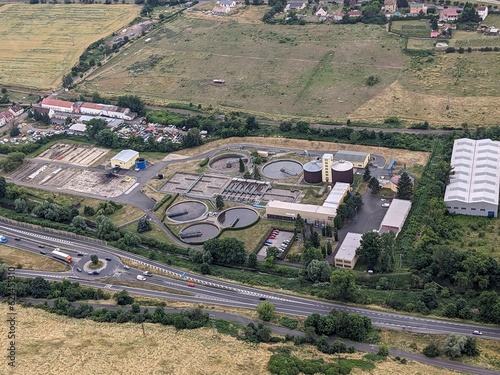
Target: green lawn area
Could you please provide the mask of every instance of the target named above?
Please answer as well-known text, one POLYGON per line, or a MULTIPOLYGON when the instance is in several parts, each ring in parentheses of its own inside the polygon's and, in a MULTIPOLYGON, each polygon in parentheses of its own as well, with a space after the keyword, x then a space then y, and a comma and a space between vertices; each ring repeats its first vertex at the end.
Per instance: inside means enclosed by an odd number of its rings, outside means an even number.
MULTIPOLYGON (((141 233, 140 236, 143 237, 155 239, 159 241, 166 242, 164 243, 174 244, 170 237, 155 223, 151 223, 152 227, 151 231, 141 233)), ((134 233, 137 233, 137 223, 133 223, 123 228, 126 232, 127 231, 134 233)))
POLYGON ((304 204, 321 205, 322 205, 328 194, 328 190, 326 188, 322 195, 318 195, 321 188, 321 186, 316 187, 312 187, 308 188, 306 193, 304 197, 300 203, 304 204))
POLYGON ((144 215, 144 212, 140 208, 133 206, 129 205, 125 205, 121 208, 108 217, 116 226, 119 226, 134 220, 138 219, 144 215))
MULTIPOLYGON (((475 48, 482 47, 500 47, 500 38, 497 36, 493 36, 480 33, 474 31, 454 30, 450 42, 450 46, 453 46, 457 48, 462 47, 466 48, 469 47, 475 48)), ((500 21, 500 17, 494 17, 499 21, 500 21)), ((497 23, 500 25, 500 22, 497 23)))

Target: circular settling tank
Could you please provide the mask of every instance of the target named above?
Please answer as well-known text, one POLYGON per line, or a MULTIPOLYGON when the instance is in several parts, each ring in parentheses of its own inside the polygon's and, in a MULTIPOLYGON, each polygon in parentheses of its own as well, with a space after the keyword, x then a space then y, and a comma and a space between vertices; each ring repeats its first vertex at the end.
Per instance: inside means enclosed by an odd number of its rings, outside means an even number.
POLYGON ((247 156, 243 154, 231 153, 226 153, 219 155, 215 156, 210 160, 209 165, 211 169, 221 172, 238 172, 240 167, 239 159, 241 159, 246 167, 249 160, 247 156))
POLYGON ((172 221, 183 222, 191 221, 199 218, 204 215, 207 211, 207 207, 204 203, 197 201, 184 201, 173 205, 168 209, 166 213, 166 217, 172 221))
POLYGON ((225 210, 218 215, 218 221, 221 226, 228 228, 237 228, 246 227, 254 223, 258 220, 259 216, 257 212, 251 208, 243 207, 236 207, 225 210))
POLYGON ((302 165, 300 162, 293 160, 277 160, 268 163, 262 167, 262 173, 266 176, 273 179, 286 179, 297 176, 301 174, 303 169, 302 165))
POLYGON ((219 234, 220 230, 216 225, 209 223, 199 222, 201 223, 196 223, 183 228, 179 235, 180 239, 184 242, 189 243, 201 243, 210 239, 214 238, 219 234))

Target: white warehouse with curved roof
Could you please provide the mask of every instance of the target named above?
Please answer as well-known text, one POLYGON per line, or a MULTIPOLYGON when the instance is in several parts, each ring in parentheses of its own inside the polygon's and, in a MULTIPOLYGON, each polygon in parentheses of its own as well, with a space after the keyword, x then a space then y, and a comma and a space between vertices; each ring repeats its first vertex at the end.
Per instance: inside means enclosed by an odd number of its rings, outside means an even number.
POLYGON ((498 205, 500 188, 500 142, 489 139, 475 140, 464 138, 455 140, 451 160, 451 164, 454 173, 450 177, 450 182, 446 188, 444 200, 447 208, 450 213, 478 216, 498 217, 498 205))

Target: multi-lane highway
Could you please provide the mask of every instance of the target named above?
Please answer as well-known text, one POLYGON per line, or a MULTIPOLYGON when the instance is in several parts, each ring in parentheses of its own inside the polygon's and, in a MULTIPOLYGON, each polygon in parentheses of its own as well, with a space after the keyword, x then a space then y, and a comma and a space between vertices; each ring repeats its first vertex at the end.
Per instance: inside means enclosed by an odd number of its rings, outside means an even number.
MULTIPOLYGON (((53 247, 60 247, 74 255, 78 252, 85 253, 83 257, 75 257, 70 271, 62 273, 22 270, 16 270, 17 275, 27 277, 41 276, 50 280, 59 280, 64 277, 77 280, 82 284, 113 290, 125 289, 135 294, 166 299, 182 300, 200 303, 210 303, 220 305, 254 309, 264 298, 274 304, 277 312, 297 316, 307 316, 315 312, 325 314, 335 308, 364 315, 372 319, 373 324, 381 327, 425 333, 454 333, 472 336, 472 331, 479 330, 483 333, 482 338, 500 340, 500 326, 481 326, 457 322, 425 318, 354 307, 276 292, 268 291, 224 281, 216 280, 206 276, 190 274, 169 266, 114 248, 73 239, 63 236, 28 230, 1 223, 0 232, 7 236, 10 245, 34 252, 39 252, 38 244, 43 243, 49 249, 53 247), (119 258, 136 262, 156 274, 142 282, 164 287, 184 293, 180 294, 121 286, 108 285, 98 280, 104 277, 127 281, 134 280, 142 271, 133 268, 125 270, 119 258), (89 275, 84 272, 77 272, 76 267, 83 268, 83 263, 88 262, 90 253, 96 253, 100 258, 113 257, 100 275, 89 275), (197 285, 193 288, 187 285, 192 281, 197 285), (14 237, 20 237, 21 241, 13 241, 14 237), (161 276, 160 273, 171 276, 172 277, 161 276)), ((46 254, 50 257, 50 250, 46 254)))

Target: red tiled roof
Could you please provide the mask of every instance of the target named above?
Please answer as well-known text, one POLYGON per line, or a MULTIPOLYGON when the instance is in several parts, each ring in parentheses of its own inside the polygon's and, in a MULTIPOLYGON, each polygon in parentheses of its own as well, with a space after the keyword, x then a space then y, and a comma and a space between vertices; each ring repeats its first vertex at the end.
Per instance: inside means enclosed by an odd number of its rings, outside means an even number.
POLYGON ((71 102, 56 99, 48 98, 44 98, 41 103, 42 104, 52 106, 57 106, 61 107, 72 108, 73 103, 71 102))
POLYGON ((446 8, 448 9, 444 9, 443 14, 446 16, 458 16, 458 14, 457 9, 453 8, 446 8))
POLYGON ((104 109, 104 105, 95 103, 84 102, 81 106, 80 108, 87 108, 91 109, 102 110, 104 109))

